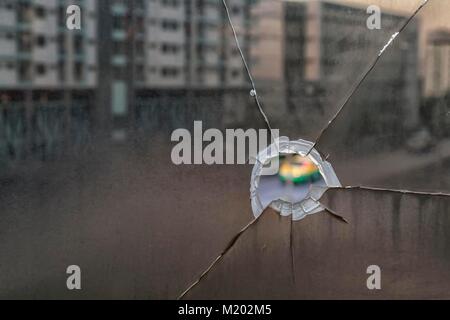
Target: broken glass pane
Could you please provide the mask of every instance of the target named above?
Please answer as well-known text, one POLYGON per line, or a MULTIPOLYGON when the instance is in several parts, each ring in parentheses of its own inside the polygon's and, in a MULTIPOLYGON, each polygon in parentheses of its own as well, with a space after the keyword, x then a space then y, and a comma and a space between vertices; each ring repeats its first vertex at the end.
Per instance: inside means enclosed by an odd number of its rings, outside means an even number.
POLYGON ((276 298, 371 297, 366 288, 367 266, 378 263, 383 273, 383 297, 447 298, 449 290, 447 222, 449 182, 449 55, 449 9, 446 1, 431 0, 409 21, 423 1, 367 0, 327 1, 229 0, 211 1, 200 0, 178 1, 42 1, 37 2, 15 1, 0 7, 0 250, 0 298, 74 298, 66 286, 68 265, 79 264, 83 273, 82 287, 76 298, 163 299, 182 297, 276 298), (254 220, 249 191, 253 165, 236 165, 252 161, 249 149, 239 156, 238 146, 226 142, 226 129, 261 130, 269 126, 291 140, 306 139, 332 165, 343 187, 312 198, 325 210, 295 222, 269 209, 254 220), (182 153, 188 160, 184 165, 173 162, 174 132, 180 129, 190 133, 191 152, 182 153), (66 8, 77 3, 82 12, 81 29, 68 29, 66 8), (234 165, 203 161, 206 149, 214 160, 232 155, 234 165), (227 147, 215 153, 208 149, 213 142, 227 147), (377 9, 381 13, 378 30, 377 9))
MULTIPOLYGON (((372 63, 368 63, 368 68, 362 72, 360 77, 349 90, 349 94, 343 97, 343 101, 331 115, 327 116, 330 120, 318 134, 313 145, 320 148, 324 133, 328 134, 329 151, 320 150, 328 159, 330 155, 329 150, 333 150, 337 153, 342 152, 341 156, 336 157, 340 163, 348 167, 348 175, 344 177, 349 180, 353 178, 356 183, 353 185, 362 185, 363 180, 373 184, 375 179, 382 179, 383 175, 380 170, 374 168, 387 168, 386 172, 397 165, 391 172, 401 173, 402 169, 411 173, 414 169, 427 167, 427 163, 441 167, 442 152, 445 156, 447 146, 444 143, 444 153, 440 148, 437 157, 427 157, 433 159, 429 162, 419 159, 420 164, 413 156, 405 155, 403 151, 414 153, 429 151, 432 146, 430 131, 418 125, 420 98, 421 94, 418 89, 419 79, 418 63, 419 49, 419 32, 423 33, 424 27, 419 28, 416 22, 421 11, 426 6, 427 1, 418 3, 412 14, 406 15, 400 25, 394 31, 387 42, 381 46, 372 63), (366 164, 358 163, 357 157, 345 157, 346 152, 350 153, 360 146, 364 147, 363 154, 370 159, 366 164), (385 154, 380 152, 389 149, 389 145, 397 147, 401 144, 395 142, 403 140, 405 150, 398 151, 392 159, 385 154), (389 107, 381 111, 381 107, 370 115, 368 113, 373 111, 366 111, 366 119, 360 115, 366 105, 376 106, 384 103, 385 101, 389 107), (369 172, 374 180, 370 180, 363 174, 359 174, 356 169, 362 169, 369 172), (338 126, 344 133, 337 134, 328 129, 333 126, 338 126), (360 131, 356 130, 350 125, 352 121, 359 121, 360 131), (345 116, 347 123, 339 125, 337 118, 345 116), (383 96, 380 91, 379 99, 375 99, 377 89, 384 89, 383 96), (345 109, 353 103, 359 105, 351 111, 345 109), (393 72, 389 81, 384 83, 385 79, 389 78, 389 72, 393 72), (365 135, 370 136, 369 142, 363 140, 365 135), (343 139, 341 144, 335 143, 338 138, 343 139), (378 66, 384 63, 388 65, 382 69, 378 66), (399 82, 394 79, 398 76, 403 77, 399 82), (376 130, 369 130, 378 126, 382 125, 376 130), (394 95, 387 94, 390 89, 394 95), (377 148, 376 142, 382 147, 377 148), (393 52, 397 49, 395 58, 393 52), (390 110, 392 115, 386 115, 390 110), (409 134, 409 140, 404 141, 409 134), (398 40, 402 36, 402 43, 398 40), (362 166, 355 168, 355 164, 362 166), (415 162, 416 166, 410 166, 415 162), (371 166, 368 162, 373 161, 371 166), (371 152, 375 155, 369 156, 371 152)), ((274 19, 272 15, 268 15, 267 9, 270 5, 277 10, 278 16, 283 16, 285 3, 280 2, 276 3, 267 1, 261 5, 259 14, 263 19, 267 26, 276 24, 277 28, 272 28, 275 32, 266 38, 265 44, 272 42, 270 49, 276 48, 275 52, 280 53, 283 45, 277 47, 272 41, 280 38, 280 34, 283 35, 283 29, 288 22, 281 19, 274 19)), ((326 17, 317 25, 322 28, 316 28, 320 34, 326 25, 332 25, 328 19, 327 14, 330 4, 315 1, 316 15, 326 17)), ((398 247, 398 237, 401 229, 398 225, 401 208, 397 204, 390 213, 393 217, 395 224, 393 234, 394 246, 398 247)), ((273 83, 283 83, 285 79, 279 78, 273 78, 270 86, 271 98, 276 96, 273 83)), ((361 189, 357 187, 349 187, 345 190, 351 190, 356 194, 357 190, 363 190, 374 193, 383 191, 376 189, 361 189)), ((340 217, 332 207, 323 204, 323 208, 334 217, 340 217)), ((425 192, 413 195, 421 197, 433 197, 437 195, 425 192)), ((265 54, 276 61, 277 56, 273 56, 273 50, 261 51, 265 54)), ((438 206, 439 214, 443 212, 445 220, 447 208, 443 206, 438 206)), ((392 12, 388 17, 398 21, 402 20, 402 16, 394 16, 392 12)), ((339 17, 339 6, 330 5, 336 10, 332 13, 339 17)), ((400 196, 407 191, 397 192, 392 190, 383 192, 390 192, 400 196)), ((444 178, 438 177, 437 185, 442 187, 444 178)), ((395 179, 395 186, 402 186, 402 179, 395 179)), ((449 194, 439 193, 439 197, 447 200, 449 194)), ((319 46, 319 53, 324 55, 327 51, 319 46)), ((283 216, 284 210, 284 205, 277 209, 283 216)), ((284 113, 282 109, 276 112, 279 117, 284 113)), ((421 183, 416 180, 415 184, 410 184, 410 188, 421 183)), ((326 87, 333 89, 329 82, 326 87)), ((307 121, 311 122, 312 118, 308 116, 307 121)), ((324 76, 319 73, 323 69, 319 69, 318 76, 324 76)), ((439 38, 442 43, 442 31, 439 38)), ((307 48, 299 52, 308 52, 307 48)), ((341 216, 347 222, 345 214, 341 216)), ((294 243, 291 238, 291 250, 294 243)), ((444 234, 443 243, 447 240, 444 234)), ((328 30, 329 34, 336 30, 328 30)), ((353 206, 351 212, 356 213, 353 206)), ((292 271, 294 279, 296 273, 292 271)), ((385 176, 390 179, 389 173, 385 176)), ((346 82, 340 82, 345 86, 346 82)), ((294 2, 294 6, 299 4, 294 2)), ((344 21, 338 19, 340 23, 344 21)), ((440 61, 436 57, 434 60, 440 61)), ((422 211, 418 214, 422 216, 422 211)), ((348 10, 357 10, 353 8, 348 10)), ((292 64, 287 66, 291 68, 292 64)), ((289 81, 285 82, 289 85, 289 81)))

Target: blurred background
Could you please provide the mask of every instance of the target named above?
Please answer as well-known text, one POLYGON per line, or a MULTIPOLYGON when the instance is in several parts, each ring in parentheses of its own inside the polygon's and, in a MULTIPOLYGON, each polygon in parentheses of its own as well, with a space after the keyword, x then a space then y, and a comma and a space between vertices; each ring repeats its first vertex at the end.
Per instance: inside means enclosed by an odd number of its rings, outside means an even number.
MULTIPOLYGON (((250 94, 251 85, 236 44, 221 0, 5 0, 0 2, 0 258, 0 297, 39 298, 174 298, 218 254, 229 238, 252 218, 248 192, 251 166, 174 166, 170 160, 172 130, 180 128, 192 129, 194 120, 203 120, 203 128, 264 128, 264 123, 250 94), (77 263, 84 271, 86 284, 82 293, 69 292, 65 287, 65 267, 77 263), (81 7, 81 30, 69 30, 66 25, 68 5, 81 7)), ((383 55, 376 67, 318 142, 317 148, 333 165, 342 184, 449 193, 450 186, 450 1, 430 0, 383 55)), ((334 1, 227 0, 230 14, 264 108, 273 127, 289 138, 314 141, 384 46, 421 4, 421 0, 356 0, 334 1), (381 8, 381 28, 371 30, 367 26, 369 4, 381 8)), ((447 245, 449 240, 446 230, 441 240, 447 245)), ((417 297, 417 292, 408 287, 407 292, 417 297)), ((362 297, 354 291, 349 297, 362 297)), ((319 289, 314 297, 322 296, 319 289)))

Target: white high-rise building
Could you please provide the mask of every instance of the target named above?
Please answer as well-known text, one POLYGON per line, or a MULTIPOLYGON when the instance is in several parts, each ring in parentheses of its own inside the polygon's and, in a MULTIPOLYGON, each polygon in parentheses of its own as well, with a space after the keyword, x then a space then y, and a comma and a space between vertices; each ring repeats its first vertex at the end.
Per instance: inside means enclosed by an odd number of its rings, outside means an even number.
POLYGON ((51 90, 65 88, 81 89, 95 87, 97 83, 97 50, 96 9, 95 0, 76 1, 54 0, 2 0, 0 4, 0 88, 7 89, 33 88, 35 90, 51 90), (82 30, 70 30, 66 28, 67 7, 73 4, 80 6, 82 11, 82 30))
MULTIPOLYGON (((158 113, 178 114, 180 110, 190 115, 190 109, 200 107, 203 112, 211 114, 206 106, 214 104, 222 114, 215 116, 227 123, 244 119, 247 108, 235 106, 247 103, 250 86, 222 2, 218 0, 0 0, 0 108, 8 113, 18 113, 14 124, 11 116, 0 117, 0 130, 11 132, 10 127, 15 130, 8 141, 22 141, 29 145, 36 130, 52 139, 59 135, 71 136, 82 129, 68 129, 82 120, 85 131, 97 129, 108 136, 111 131, 116 136, 125 137, 124 132, 137 123, 137 118, 145 112, 140 109, 154 110, 158 113), (81 29, 70 30, 66 24, 72 13, 67 10, 72 4, 81 8, 81 29)), ((248 30, 250 25, 250 8, 255 0, 226 0, 244 53, 249 58, 250 39, 248 30)), ((151 116, 151 121, 158 121, 151 116)))
MULTIPOLYGON (((150 1, 136 0, 107 0, 99 2, 99 77, 104 80, 99 85, 100 106, 111 104, 112 117, 118 119, 116 123, 128 123, 133 120, 134 100, 140 97, 138 106, 168 109, 172 105, 184 105, 189 109, 189 99, 174 98, 174 89, 182 96, 200 98, 216 97, 214 103, 218 102, 217 96, 223 97, 224 110, 232 110, 241 96, 227 91, 249 89, 249 84, 222 1, 213 0, 154 0, 150 1)), ((247 56, 249 45, 250 7, 253 1, 229 0, 227 2, 243 50, 247 56)), ((242 118, 243 114, 232 114, 229 118, 242 118)))
MULTIPOLYGON (((2 0, 0 6, 0 87, 7 88, 33 87, 33 89, 92 88, 97 85, 99 55, 98 47, 99 37, 98 24, 102 24, 102 19, 111 19, 110 31, 102 41, 112 43, 107 48, 111 56, 110 67, 116 70, 112 73, 121 76, 121 67, 127 68, 129 57, 127 45, 133 32, 135 76, 137 86, 148 88, 199 88, 238 87, 244 84, 246 79, 240 57, 228 25, 222 2, 215 0, 143 0, 123 1, 119 0, 103 1, 101 5, 97 0, 2 0), (74 4, 80 6, 82 15, 82 30, 70 30, 66 28, 67 8, 74 4), (99 4, 104 10, 98 12, 99 4)), ((248 50, 249 44, 248 34, 250 1, 229 0, 228 4, 242 47, 248 50)))

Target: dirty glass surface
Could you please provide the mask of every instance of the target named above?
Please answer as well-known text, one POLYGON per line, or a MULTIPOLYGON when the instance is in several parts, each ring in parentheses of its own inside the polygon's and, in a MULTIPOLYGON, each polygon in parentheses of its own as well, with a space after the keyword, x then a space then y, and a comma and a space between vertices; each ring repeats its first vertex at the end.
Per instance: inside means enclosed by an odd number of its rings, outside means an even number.
MULTIPOLYGON (((0 298, 122 298, 126 299, 225 298, 450 298, 450 240, 449 202, 450 186, 450 3, 443 0, 384 0, 282 1, 278 0, 70 1, 43 0, 39 1, 2 1, 0 10, 0 298), (250 201, 251 155, 246 149, 244 162, 234 156, 234 164, 206 164, 201 154, 211 140, 200 141, 207 128, 226 136, 226 129, 263 130, 269 125, 291 140, 304 139, 313 143, 316 150, 332 165, 343 187, 329 189, 319 201, 324 210, 296 222, 270 209, 254 220, 250 201), (174 163, 174 133, 179 128, 192 133, 190 164, 174 163), (381 266, 383 290, 367 290, 367 268, 371 264, 381 266), (68 290, 66 270, 71 264, 81 267, 83 290, 68 290), (80 28, 69 18, 77 13, 66 9, 75 3, 80 9, 80 28)), ((225 142, 224 158, 234 149, 225 142)))

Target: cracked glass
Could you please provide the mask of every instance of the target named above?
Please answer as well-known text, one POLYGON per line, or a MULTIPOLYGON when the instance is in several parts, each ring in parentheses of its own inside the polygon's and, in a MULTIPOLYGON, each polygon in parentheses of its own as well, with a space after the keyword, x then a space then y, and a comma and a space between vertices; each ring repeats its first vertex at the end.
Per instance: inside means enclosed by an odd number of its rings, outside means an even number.
MULTIPOLYGON (((450 194, 450 2, 443 0, 331 0, 327 1, 275 0, 105 0, 69 1, 1 1, 0 5, 0 257, 0 298, 42 299, 73 298, 73 292, 66 289, 67 267, 76 264, 83 272, 82 289, 76 298, 163 299, 205 299, 428 298, 449 298, 450 286, 450 194), (251 200, 254 162, 249 150, 245 150, 246 161, 238 165, 237 146, 226 143, 226 130, 268 130, 268 144, 275 142, 275 130, 291 141, 305 140, 311 148, 304 156, 316 154, 331 165, 338 181, 312 198, 321 209, 298 220, 280 203, 270 206, 271 195, 255 219, 251 200), (206 164, 203 154, 212 139, 203 139, 206 131, 213 128, 217 143, 223 138, 223 159, 233 150, 234 164, 206 164), (175 131, 181 129, 191 133, 189 162, 181 165, 174 162, 175 131), (382 270, 383 290, 374 293, 366 288, 367 268, 377 264, 382 270), (70 4, 80 6, 80 27, 69 9, 70 4)), ((288 174, 274 179, 294 179, 288 174)))

